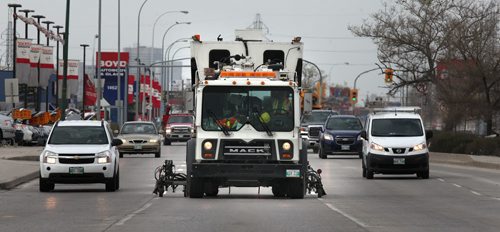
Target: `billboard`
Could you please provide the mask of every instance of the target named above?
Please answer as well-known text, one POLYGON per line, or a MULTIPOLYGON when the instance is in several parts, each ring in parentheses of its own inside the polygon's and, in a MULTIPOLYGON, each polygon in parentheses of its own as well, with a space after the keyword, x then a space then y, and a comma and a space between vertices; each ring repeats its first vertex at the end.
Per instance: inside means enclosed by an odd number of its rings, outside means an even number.
MULTIPOLYGON (((100 65, 101 69, 101 78, 104 79, 103 93, 103 97, 111 106, 115 106, 116 104, 118 89, 118 80, 120 80, 120 92, 121 98, 120 100, 124 101, 124 96, 126 96, 128 92, 128 81, 126 77, 127 73, 127 68, 129 61, 129 52, 120 52, 120 62, 118 62, 118 52, 101 52, 101 61, 100 65), (120 69, 120 73, 118 73, 118 66, 120 69)), ((117 120, 117 112, 115 108, 111 112, 111 120, 116 123, 117 120)), ((98 58, 98 53, 96 53, 96 65, 98 58)))

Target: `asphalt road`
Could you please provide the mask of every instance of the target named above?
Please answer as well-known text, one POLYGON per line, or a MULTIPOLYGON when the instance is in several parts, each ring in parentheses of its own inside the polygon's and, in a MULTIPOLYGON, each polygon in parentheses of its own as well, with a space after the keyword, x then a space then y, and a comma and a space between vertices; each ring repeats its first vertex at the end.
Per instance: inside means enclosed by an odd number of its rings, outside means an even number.
POLYGON ((374 181, 361 178, 361 161, 354 157, 338 157, 321 160, 311 152, 309 158, 313 167, 323 169, 323 179, 328 195, 319 200, 314 194, 302 200, 297 200, 273 198, 270 189, 262 188, 259 196, 257 188, 231 188, 231 193, 226 189, 222 189, 217 198, 192 199, 184 198, 181 191, 166 194, 162 199, 152 194, 154 184, 153 171, 155 167, 161 165, 164 159, 173 159, 179 169, 184 169, 184 143, 178 143, 171 146, 164 146, 161 160, 152 156, 126 156, 120 160, 121 187, 119 191, 111 193, 105 192, 103 184, 69 185, 56 185, 55 192, 45 193, 38 192, 38 181, 33 181, 10 191, 0 191, 0 231, 174 231, 382 231, 500 231, 500 171, 439 165, 431 165, 431 179, 423 180, 410 175, 398 176, 386 176, 376 175, 374 181))

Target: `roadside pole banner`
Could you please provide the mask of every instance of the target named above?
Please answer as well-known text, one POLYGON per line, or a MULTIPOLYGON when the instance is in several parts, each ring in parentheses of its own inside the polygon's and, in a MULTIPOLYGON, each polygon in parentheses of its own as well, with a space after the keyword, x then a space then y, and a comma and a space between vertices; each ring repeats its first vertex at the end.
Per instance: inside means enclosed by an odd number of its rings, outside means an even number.
POLYGON ((135 102, 134 95, 134 88, 135 76, 133 75, 129 75, 128 78, 128 104, 130 105, 134 103, 135 102))
MULTIPOLYGON (((67 97, 65 98, 69 98, 72 94, 75 95, 78 93, 78 72, 79 60, 68 60, 67 81, 67 97)), ((59 67, 58 80, 60 88, 58 90, 58 94, 61 98, 62 97, 62 93, 64 72, 64 62, 63 60, 59 60, 58 65, 59 63, 59 67)))
POLYGON ((160 103, 159 99, 160 87, 159 82, 157 80, 153 80, 153 87, 154 91, 153 100, 153 107, 156 108, 160 108, 160 103))
POLYGON ((37 44, 33 44, 31 45, 30 54, 30 74, 29 78, 28 83, 27 83, 29 87, 38 87, 38 66, 40 59, 40 55, 42 47, 42 45, 37 44))
POLYGON ((24 39, 18 38, 16 42, 16 50, 17 54, 16 59, 16 77, 14 78, 18 79, 18 83, 21 84, 28 84, 30 72, 30 57, 32 41, 31 39, 24 39))
POLYGON ((97 97, 95 86, 88 74, 85 74, 85 97, 85 106, 91 106, 95 105, 97 97))
POLYGON ((51 75, 55 73, 53 61, 53 47, 51 46, 43 46, 41 50, 40 61, 40 76, 39 87, 46 89, 48 85, 49 81, 51 75))
POLYGON ((142 102, 144 91, 145 93, 145 77, 142 75, 141 74, 140 80, 139 101, 142 102))
MULTIPOLYGON (((127 86, 128 80, 126 80, 127 71, 127 67, 129 62, 129 52, 120 52, 120 61, 118 64, 118 52, 101 52, 101 78, 105 80, 103 88, 103 97, 110 105, 114 106, 117 99, 118 100, 124 101, 126 94, 128 90, 127 86), (118 80, 120 80, 120 99, 119 99, 117 94, 118 90, 118 80), (120 73, 118 73, 118 68, 120 68, 120 73)), ((96 66, 97 62, 98 53, 96 53, 96 66)), ((112 120, 115 121, 115 117, 113 116, 112 120)))

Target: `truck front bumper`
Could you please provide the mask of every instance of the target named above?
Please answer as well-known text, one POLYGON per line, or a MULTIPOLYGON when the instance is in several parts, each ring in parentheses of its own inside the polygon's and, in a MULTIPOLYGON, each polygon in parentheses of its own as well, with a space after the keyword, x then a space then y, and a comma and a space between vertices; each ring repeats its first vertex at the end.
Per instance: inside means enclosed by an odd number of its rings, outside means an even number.
POLYGON ((219 178, 228 179, 251 180, 263 180, 287 178, 302 178, 304 175, 306 170, 302 164, 285 164, 281 163, 277 164, 252 164, 230 163, 193 163, 191 173, 192 177, 199 178, 219 178))

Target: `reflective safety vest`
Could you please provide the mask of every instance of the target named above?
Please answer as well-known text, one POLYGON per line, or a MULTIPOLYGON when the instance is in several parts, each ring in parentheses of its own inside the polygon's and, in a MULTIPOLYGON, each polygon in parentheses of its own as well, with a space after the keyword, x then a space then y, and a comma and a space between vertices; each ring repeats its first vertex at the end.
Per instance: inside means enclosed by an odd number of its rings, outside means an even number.
POLYGON ((278 99, 274 99, 273 103, 272 108, 273 111, 278 112, 289 111, 291 107, 290 108, 291 103, 289 99, 287 98, 282 101, 281 101, 278 99))
POLYGON ((228 128, 232 128, 236 126, 237 122, 237 119, 234 117, 230 117, 232 118, 227 118, 219 120, 220 123, 224 126, 228 128))

